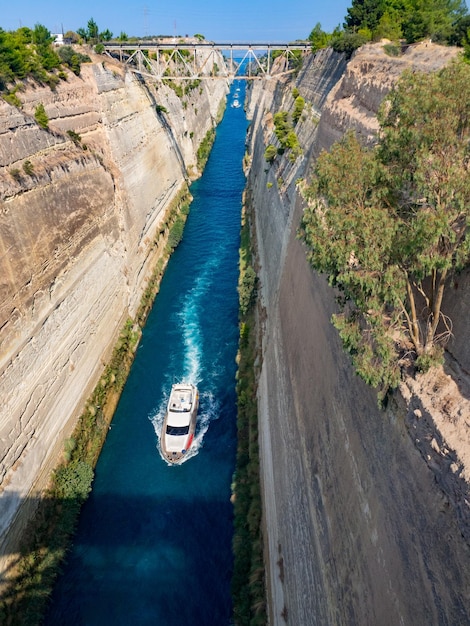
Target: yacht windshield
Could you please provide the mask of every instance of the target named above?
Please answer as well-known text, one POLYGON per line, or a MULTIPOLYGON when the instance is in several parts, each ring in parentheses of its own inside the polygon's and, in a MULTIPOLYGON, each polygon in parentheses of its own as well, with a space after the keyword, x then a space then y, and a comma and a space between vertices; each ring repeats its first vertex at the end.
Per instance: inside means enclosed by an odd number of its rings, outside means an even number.
POLYGON ((189 431, 189 426, 175 426, 167 425, 166 432, 166 434, 174 436, 180 436, 187 435, 189 431))

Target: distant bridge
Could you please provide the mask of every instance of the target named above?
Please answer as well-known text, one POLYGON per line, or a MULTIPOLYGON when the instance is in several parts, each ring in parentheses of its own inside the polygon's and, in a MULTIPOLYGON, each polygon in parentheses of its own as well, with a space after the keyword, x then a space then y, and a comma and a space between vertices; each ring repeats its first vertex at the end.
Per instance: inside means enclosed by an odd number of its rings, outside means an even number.
POLYGON ((107 54, 127 64, 132 71, 158 80, 167 79, 189 80, 202 79, 276 79, 283 75, 294 72, 296 68, 295 64, 300 50, 302 57, 311 51, 311 44, 306 42, 284 43, 214 43, 205 41, 191 42, 186 41, 172 42, 167 40, 163 42, 148 41, 109 43, 103 44, 107 54), (219 67, 221 53, 224 58, 224 67, 219 67), (274 63, 274 52, 276 59, 281 59, 274 63))

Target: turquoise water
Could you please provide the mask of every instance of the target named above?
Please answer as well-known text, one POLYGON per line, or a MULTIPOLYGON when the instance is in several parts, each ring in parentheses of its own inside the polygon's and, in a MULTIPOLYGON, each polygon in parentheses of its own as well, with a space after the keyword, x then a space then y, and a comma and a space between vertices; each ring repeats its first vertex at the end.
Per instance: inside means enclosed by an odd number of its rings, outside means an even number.
POLYGON ((96 470, 92 494, 83 509, 74 546, 55 589, 46 624, 101 625, 196 625, 223 626, 231 623, 230 581, 232 570, 231 540, 233 519, 230 492, 236 449, 235 361, 238 337, 238 257, 242 192, 245 184, 242 168, 247 123, 243 109, 230 107, 236 88, 243 103, 245 84, 233 85, 225 115, 217 130, 215 143, 203 176, 190 188, 194 197, 182 240, 171 259, 146 328, 96 470), (200 407, 194 446, 182 466, 168 466, 159 453, 159 434, 171 384, 181 379, 197 384, 200 394, 200 407))

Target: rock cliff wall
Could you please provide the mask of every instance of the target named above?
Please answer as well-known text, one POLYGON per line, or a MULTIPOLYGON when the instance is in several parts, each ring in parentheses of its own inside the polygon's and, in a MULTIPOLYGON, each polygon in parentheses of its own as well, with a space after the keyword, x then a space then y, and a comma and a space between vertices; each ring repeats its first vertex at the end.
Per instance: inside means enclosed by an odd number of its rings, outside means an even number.
MULTIPOLYGON (((311 270, 296 234, 303 206, 296 188, 298 179, 306 176, 313 159, 352 126, 372 143, 377 128, 376 113, 381 100, 405 67, 433 70, 448 62, 456 51, 423 44, 396 59, 386 56, 381 45, 365 46, 347 63, 332 51, 324 51, 308 61, 295 83, 252 89, 248 112, 252 118, 249 140, 251 159, 247 198, 254 212, 262 302, 267 317, 262 323, 262 366, 259 385, 261 468, 263 484, 270 624, 373 625, 461 624, 470 622, 470 559, 468 525, 468 482, 462 476, 463 463, 455 449, 436 433, 436 423, 445 424, 437 402, 431 401, 424 382, 398 392, 386 412, 378 411, 375 393, 355 376, 329 318, 336 308, 334 293, 323 278, 311 270), (263 156, 267 143, 274 143, 272 117, 277 110, 292 110, 294 84, 308 104, 296 130, 305 154, 292 163, 285 157, 268 166, 263 156)), ((460 395, 447 422, 465 426, 458 431, 468 442, 469 396, 460 395)), ((462 316, 453 327, 466 334, 455 339, 458 345, 468 345, 468 322, 463 303, 454 297, 454 311, 462 316)), ((457 291, 464 294, 468 288, 463 276, 457 291)))
POLYGON ((23 105, 21 111, 0 99, 0 394, 0 541, 22 503, 33 491, 40 474, 47 474, 68 436, 88 394, 96 383, 124 320, 135 313, 155 261, 154 242, 168 206, 188 181, 188 172, 197 175, 197 148, 209 129, 214 126, 228 88, 224 81, 204 81, 181 99, 170 87, 145 82, 126 70, 118 63, 98 56, 93 63, 83 65, 80 78, 72 74, 53 91, 33 84, 20 94, 23 105), (42 129, 33 118, 38 103, 43 103, 49 120, 49 129, 42 129))

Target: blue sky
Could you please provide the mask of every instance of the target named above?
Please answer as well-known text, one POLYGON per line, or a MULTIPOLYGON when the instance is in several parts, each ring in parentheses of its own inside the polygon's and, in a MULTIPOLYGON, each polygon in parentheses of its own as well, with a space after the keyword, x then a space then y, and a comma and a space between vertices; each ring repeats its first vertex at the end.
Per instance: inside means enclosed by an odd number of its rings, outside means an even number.
POLYGON ((32 27, 37 23, 43 24, 52 32, 75 30, 80 27, 85 27, 91 16, 102 30, 108 28, 117 36, 122 31, 132 36, 167 34, 172 35, 193 35, 198 32, 213 41, 254 42, 271 41, 285 42, 308 37, 315 24, 320 22, 324 30, 330 31, 343 22, 351 0, 237 0, 230 2, 219 0, 139 0, 76 0, 72 2, 64 0, 0 0, 0 26, 5 30, 15 30, 22 25, 32 27))

